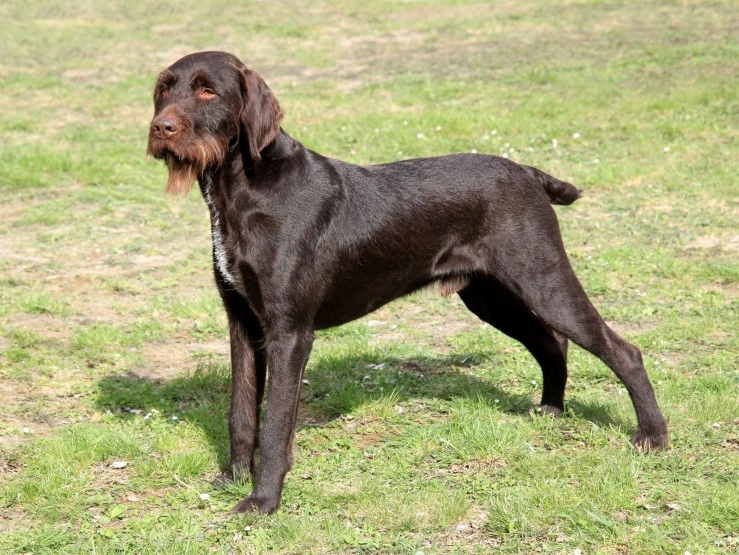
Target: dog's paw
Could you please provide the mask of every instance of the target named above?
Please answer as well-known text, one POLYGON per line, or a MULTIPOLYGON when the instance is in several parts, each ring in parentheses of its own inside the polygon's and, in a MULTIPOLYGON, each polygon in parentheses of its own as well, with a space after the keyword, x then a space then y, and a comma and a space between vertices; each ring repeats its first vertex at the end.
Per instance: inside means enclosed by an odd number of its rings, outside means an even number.
POLYGON ((231 484, 244 482, 248 480, 251 473, 249 467, 239 464, 232 465, 225 471, 215 478, 212 482, 214 487, 226 487, 231 484))
POLYGON ((264 497, 258 497, 251 495, 250 496, 242 500, 234 507, 233 512, 238 513, 252 513, 271 514, 275 512, 279 504, 279 499, 276 500, 264 497))
POLYGON ((211 483, 212 486, 218 488, 222 488, 227 486, 233 483, 233 475, 229 472, 224 472, 215 477, 211 483))
POLYGON ((563 410, 553 406, 549 405, 540 405, 532 408, 531 413, 540 416, 544 416, 546 415, 559 418, 563 416, 563 410))
POLYGON ((222 473, 212 480, 211 485, 217 488, 224 488, 235 482, 234 481, 233 473, 229 470, 222 473))
POLYGON ((643 452, 660 450, 666 448, 668 444, 668 433, 666 429, 654 432, 650 432, 640 429, 639 429, 632 435, 631 442, 639 451, 643 452))

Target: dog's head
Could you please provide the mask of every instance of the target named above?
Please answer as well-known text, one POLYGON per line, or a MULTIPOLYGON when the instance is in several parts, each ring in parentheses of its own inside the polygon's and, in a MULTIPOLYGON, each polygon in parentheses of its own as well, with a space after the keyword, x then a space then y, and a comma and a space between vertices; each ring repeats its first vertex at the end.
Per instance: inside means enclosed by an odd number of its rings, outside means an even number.
POLYGON ((198 177, 209 168, 223 163, 231 147, 245 139, 252 160, 261 160, 261 151, 278 136, 283 113, 277 101, 262 78, 255 72, 249 69, 236 57, 224 52, 200 52, 183 57, 161 73, 157 80, 154 94, 155 114, 150 126, 147 153, 165 162, 170 173, 166 191, 171 194, 187 194, 198 177))

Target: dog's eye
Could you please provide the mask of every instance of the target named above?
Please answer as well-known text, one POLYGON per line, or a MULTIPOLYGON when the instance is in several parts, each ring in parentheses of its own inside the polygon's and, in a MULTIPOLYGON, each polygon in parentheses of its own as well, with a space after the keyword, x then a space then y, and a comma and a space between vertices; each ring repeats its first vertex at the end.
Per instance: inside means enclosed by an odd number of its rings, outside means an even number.
POLYGON ((165 85, 161 85, 158 90, 157 93, 157 97, 160 98, 164 98, 168 97, 169 93, 169 87, 165 85))
POLYGON ((197 95, 200 100, 204 100, 205 101, 210 100, 216 97, 217 96, 215 92, 211 89, 207 88, 202 88, 197 91, 197 95))

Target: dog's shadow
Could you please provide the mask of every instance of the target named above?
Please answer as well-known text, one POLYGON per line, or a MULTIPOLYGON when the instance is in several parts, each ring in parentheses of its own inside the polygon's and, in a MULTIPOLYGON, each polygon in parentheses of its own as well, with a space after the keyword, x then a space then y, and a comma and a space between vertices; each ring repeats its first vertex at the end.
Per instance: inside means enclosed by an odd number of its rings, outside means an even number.
MULTIPOLYGON (((369 352, 336 357, 320 356, 311 358, 302 389, 298 426, 323 426, 369 403, 399 404, 420 399, 437 402, 468 399, 494 406, 502 412, 527 418, 540 392, 512 393, 499 388, 489 377, 478 376, 476 370, 490 355, 479 353, 407 358, 392 356, 379 358, 369 352)), ((214 450, 221 469, 228 465, 229 447, 227 420, 230 392, 230 369, 227 361, 202 361, 192 373, 169 380, 151 379, 133 372, 105 377, 98 383, 97 408, 123 419, 149 417, 165 419, 175 426, 183 420, 200 428, 214 450)), ((600 425, 624 428, 629 426, 604 404, 580 400, 567 401, 567 411, 600 425)))

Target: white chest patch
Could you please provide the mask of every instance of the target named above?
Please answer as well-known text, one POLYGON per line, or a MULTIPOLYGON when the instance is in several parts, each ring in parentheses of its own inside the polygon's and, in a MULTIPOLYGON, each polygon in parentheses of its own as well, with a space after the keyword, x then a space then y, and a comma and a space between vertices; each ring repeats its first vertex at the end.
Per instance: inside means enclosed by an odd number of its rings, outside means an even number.
POLYGON ((219 214, 212 200, 210 192, 210 185, 208 182, 205 187, 205 199, 211 214, 211 231, 214 255, 217 268, 227 283, 234 286, 234 279, 228 268, 228 260, 220 224, 219 214))

